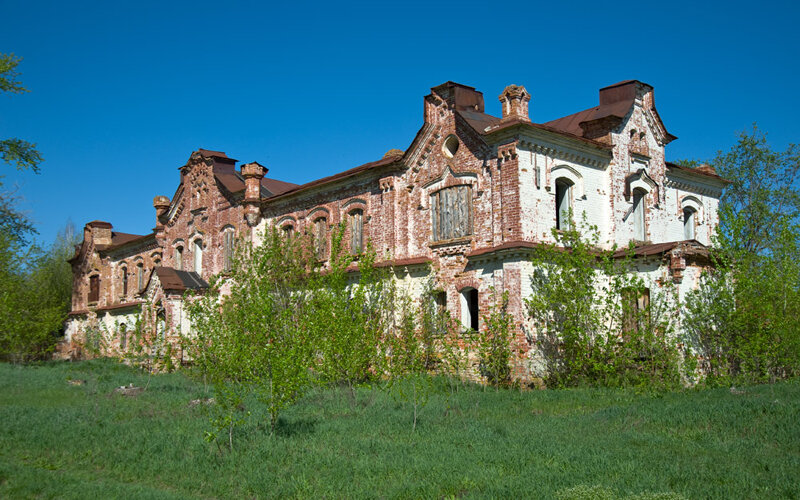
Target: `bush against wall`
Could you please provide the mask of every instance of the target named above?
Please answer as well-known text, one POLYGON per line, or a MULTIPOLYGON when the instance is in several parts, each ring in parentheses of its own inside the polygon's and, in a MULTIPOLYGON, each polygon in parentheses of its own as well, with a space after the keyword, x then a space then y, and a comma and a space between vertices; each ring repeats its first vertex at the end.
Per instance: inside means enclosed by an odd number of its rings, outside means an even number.
POLYGON ((680 354, 674 328, 677 305, 672 292, 666 284, 664 290, 648 290, 641 278, 631 273, 632 257, 620 259, 614 257, 615 250, 599 250, 596 228, 583 225, 577 230, 553 231, 557 243, 541 245, 534 250, 533 262, 535 271, 531 279, 532 293, 526 304, 537 333, 537 347, 545 358, 547 371, 546 382, 549 387, 584 385, 647 385, 674 386, 680 383, 680 354))

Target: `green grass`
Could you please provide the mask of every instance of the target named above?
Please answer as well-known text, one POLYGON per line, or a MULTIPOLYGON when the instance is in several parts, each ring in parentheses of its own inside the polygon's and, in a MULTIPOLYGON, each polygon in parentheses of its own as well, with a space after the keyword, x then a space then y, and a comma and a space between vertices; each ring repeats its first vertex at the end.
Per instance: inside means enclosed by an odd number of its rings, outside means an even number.
POLYGON ((415 433, 411 433, 412 405, 377 389, 361 389, 353 406, 345 390, 315 390, 284 414, 275 437, 269 437, 264 409, 250 402, 251 420, 234 434, 234 453, 204 440, 204 431, 209 429, 207 408, 187 406, 190 400, 206 396, 203 386, 179 374, 148 376, 109 360, 19 367, 0 364, 0 498, 132 498, 369 497, 392 498, 523 497, 546 498, 800 498, 800 383, 796 381, 745 388, 741 395, 722 388, 662 394, 639 394, 626 390, 592 389, 526 392, 485 390, 469 385, 452 394, 446 383, 438 380, 415 433), (137 398, 113 394, 113 387, 130 383, 149 387, 137 398), (67 379, 86 379, 86 385, 70 386, 67 379))

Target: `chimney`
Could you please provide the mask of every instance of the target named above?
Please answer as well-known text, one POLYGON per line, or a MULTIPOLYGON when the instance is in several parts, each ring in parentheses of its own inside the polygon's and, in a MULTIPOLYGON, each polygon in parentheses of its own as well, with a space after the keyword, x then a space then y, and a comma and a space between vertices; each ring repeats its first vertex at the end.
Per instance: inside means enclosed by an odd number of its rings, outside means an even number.
POLYGON ((530 95, 527 91, 524 86, 508 85, 499 97, 502 107, 502 118, 504 121, 517 119, 530 122, 529 113, 529 107, 530 95))
POLYGON ((156 196, 153 200, 153 205, 156 211, 157 221, 157 226, 163 225, 166 221, 167 212, 170 205, 170 201, 168 197, 164 196, 156 196))
POLYGON ((252 162, 242 165, 241 169, 241 173, 245 180, 245 194, 244 198, 245 210, 245 215, 248 225, 253 226, 257 225, 260 217, 261 185, 261 181, 268 170, 263 166, 256 162, 252 162))
POLYGON ((245 202, 256 202, 260 201, 261 187, 261 180, 267 172, 266 168, 256 162, 253 162, 242 165, 241 169, 241 173, 245 180, 245 202))
POLYGON ((104 221, 96 221, 98 220, 87 223, 84 234, 87 234, 86 228, 87 229, 95 246, 111 245, 112 241, 112 224, 104 221))

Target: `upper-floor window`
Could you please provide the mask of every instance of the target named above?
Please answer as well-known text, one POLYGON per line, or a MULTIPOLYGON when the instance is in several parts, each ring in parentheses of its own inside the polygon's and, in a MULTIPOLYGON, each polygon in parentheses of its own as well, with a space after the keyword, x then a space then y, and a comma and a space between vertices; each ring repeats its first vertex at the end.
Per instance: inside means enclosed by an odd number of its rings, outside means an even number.
POLYGON ((363 249, 363 211, 359 209, 350 212, 349 216, 350 230, 350 252, 355 255, 362 253, 363 249))
POLYGON ((633 208, 632 213, 634 234, 633 238, 637 241, 645 241, 646 239, 645 210, 646 198, 647 193, 642 189, 635 189, 633 192, 633 208))
POLYGON ((137 285, 139 290, 143 289, 145 284, 144 281, 144 276, 145 276, 143 263, 139 263, 138 265, 137 263, 137 285))
POLYGON ((434 241, 448 240, 472 235, 472 203, 471 186, 461 185, 439 190, 431 195, 432 231, 434 241))
POLYGON ((327 247, 327 221, 323 216, 314 221, 313 232, 315 250, 317 258, 321 260, 325 258, 327 247))
POLYGON ((176 271, 177 270, 183 270, 183 247, 178 245, 175 249, 174 263, 176 271))
POLYGON ((696 210, 690 207, 688 207, 683 209, 684 227, 684 240, 691 240, 695 239, 695 228, 696 210))
POLYGON ((286 224, 281 228, 283 232, 284 237, 287 241, 291 239, 294 233, 294 227, 290 224, 286 224))
POLYGON ((228 272, 233 268, 234 247, 234 229, 228 228, 223 233, 223 271, 228 272))
POLYGON ((100 279, 99 275, 94 275, 89 277, 89 284, 88 303, 95 303, 99 301, 100 283, 100 279))
POLYGON ((572 196, 572 183, 565 179, 558 179, 556 182, 556 228, 559 230, 568 230, 571 228, 572 196))
POLYGON ((128 274, 126 266, 121 268, 122 288, 122 294, 123 296, 127 296, 128 290, 128 274))
POLYGON ((202 240, 198 238, 194 242, 193 250, 194 266, 194 270, 198 275, 202 275, 202 269, 203 251, 202 240))

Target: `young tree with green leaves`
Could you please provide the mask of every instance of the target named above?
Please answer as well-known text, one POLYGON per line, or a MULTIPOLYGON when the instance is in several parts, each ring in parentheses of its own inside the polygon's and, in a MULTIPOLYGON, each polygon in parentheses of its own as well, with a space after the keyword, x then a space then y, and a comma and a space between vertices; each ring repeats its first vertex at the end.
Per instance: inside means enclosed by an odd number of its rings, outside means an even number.
POLYGON ((213 385, 219 413, 214 420, 215 433, 227 429, 230 447, 233 448, 233 428, 243 420, 240 413, 245 396, 252 394, 268 408, 270 433, 274 433, 281 411, 300 397, 311 382, 309 369, 312 365, 314 352, 308 328, 308 292, 309 276, 316 272, 316 260, 309 240, 305 235, 287 238, 283 231, 273 227, 268 229, 260 245, 240 242, 231 272, 212 281, 208 292, 186 300, 188 314, 193 326, 194 336, 186 340, 187 350, 196 367, 196 372, 213 385))
POLYGON ((719 152, 711 163, 720 175, 731 182, 721 197, 719 211, 720 223, 712 254, 716 268, 704 274, 699 288, 691 293, 685 302, 690 314, 686 324, 693 346, 701 357, 703 369, 710 383, 727 383, 731 381, 767 381, 800 374, 800 263, 797 258, 800 246, 800 149, 793 143, 784 151, 774 151, 768 143, 766 135, 754 126, 751 131, 740 133, 737 143, 727 152, 719 152))

